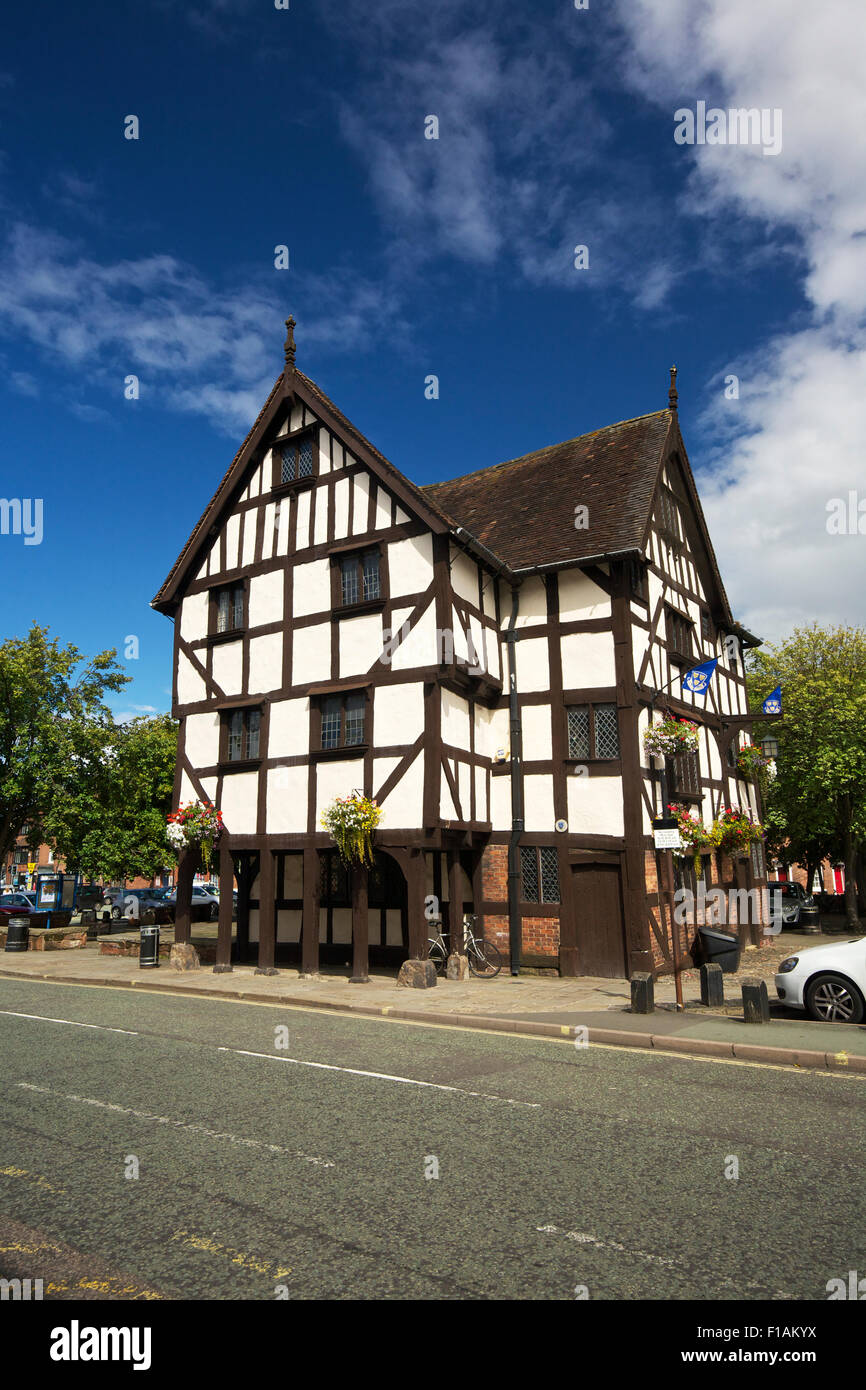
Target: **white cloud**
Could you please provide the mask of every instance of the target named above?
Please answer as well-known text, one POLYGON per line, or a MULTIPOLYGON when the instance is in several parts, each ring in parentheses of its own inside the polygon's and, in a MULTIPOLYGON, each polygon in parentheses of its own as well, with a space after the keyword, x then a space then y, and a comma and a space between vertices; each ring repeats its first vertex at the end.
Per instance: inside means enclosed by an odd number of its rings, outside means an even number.
POLYGON ((643 94, 670 111, 672 145, 675 109, 704 99, 710 106, 780 108, 783 114, 783 151, 774 158, 746 146, 683 146, 677 152, 692 166, 682 209, 701 216, 723 236, 743 216, 765 225, 780 255, 798 249, 809 316, 724 369, 740 376, 741 400, 724 401, 721 377, 715 382, 715 401, 702 422, 715 433, 710 475, 698 479, 729 596, 748 627, 771 639, 804 620, 862 622, 866 566, 866 536, 831 536, 826 532, 827 502, 855 490, 866 500, 863 440, 866 435, 866 161, 866 90, 862 69, 862 6, 858 0, 826 0, 819 6, 792 6, 783 0, 631 0, 618 11, 628 42, 625 54, 627 79, 643 94))
MULTIPOLYGON (((56 366, 58 360, 105 393, 105 404, 122 400, 123 378, 130 373, 140 376, 142 403, 202 415, 232 435, 248 428, 282 367, 283 321, 290 307, 303 326, 298 335, 301 345, 323 353, 368 348, 378 333, 391 331, 398 341, 405 332, 392 283, 387 276, 379 284, 338 269, 326 275, 295 276, 286 287, 290 305, 259 283, 238 283, 227 289, 208 282, 196 269, 167 254, 105 262, 84 254, 77 243, 50 230, 14 223, 0 257, 0 331, 25 338, 56 366)), ((71 400, 66 403, 80 418, 92 419, 98 407, 71 400)), ((17 390, 27 391, 28 374, 20 373, 17 390)))

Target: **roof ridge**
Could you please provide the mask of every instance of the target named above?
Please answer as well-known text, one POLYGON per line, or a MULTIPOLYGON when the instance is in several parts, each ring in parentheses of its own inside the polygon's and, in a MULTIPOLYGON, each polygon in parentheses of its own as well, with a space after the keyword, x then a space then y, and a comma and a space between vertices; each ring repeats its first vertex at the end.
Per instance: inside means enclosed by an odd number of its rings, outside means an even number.
POLYGON ((594 436, 657 416, 668 416, 672 413, 668 408, 650 412, 589 431, 584 434, 550 444, 511 459, 488 465, 453 478, 442 480, 421 485, 422 491, 426 492, 435 488, 453 485, 484 473, 488 473, 532 460, 549 451, 590 439, 594 436))

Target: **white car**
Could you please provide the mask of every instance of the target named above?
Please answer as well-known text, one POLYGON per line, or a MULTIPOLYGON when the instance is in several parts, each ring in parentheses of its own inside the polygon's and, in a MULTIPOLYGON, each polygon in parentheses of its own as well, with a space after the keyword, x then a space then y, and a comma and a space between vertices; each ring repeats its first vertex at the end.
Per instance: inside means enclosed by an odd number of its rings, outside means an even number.
POLYGON ((790 1008, 805 1010, 813 1019, 861 1024, 866 1016, 866 938, 860 937, 852 940, 809 948, 783 960, 775 977, 776 990, 780 1001, 790 1008))

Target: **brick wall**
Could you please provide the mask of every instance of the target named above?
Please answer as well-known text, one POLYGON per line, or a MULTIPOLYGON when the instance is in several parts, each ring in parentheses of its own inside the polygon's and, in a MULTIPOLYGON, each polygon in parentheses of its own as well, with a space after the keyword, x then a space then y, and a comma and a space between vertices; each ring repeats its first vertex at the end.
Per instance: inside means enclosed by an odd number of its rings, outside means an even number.
MULTIPOLYGON (((506 845, 496 844, 485 847, 481 864, 482 892, 485 901, 494 904, 494 910, 485 914, 484 935, 496 945, 506 962, 510 961, 509 939, 507 866, 508 852, 506 845)), ((558 966, 560 935, 558 916, 548 917, 523 916, 522 921, 522 956, 525 964, 533 963, 542 966, 558 966)))

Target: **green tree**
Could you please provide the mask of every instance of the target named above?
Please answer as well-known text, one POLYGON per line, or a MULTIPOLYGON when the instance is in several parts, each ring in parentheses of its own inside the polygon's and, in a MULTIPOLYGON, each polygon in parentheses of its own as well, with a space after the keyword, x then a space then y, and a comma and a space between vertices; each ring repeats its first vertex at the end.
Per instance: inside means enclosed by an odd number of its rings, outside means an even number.
POLYGON ((129 679, 116 665, 116 651, 105 651, 88 660, 72 643, 62 647, 57 638, 49 638, 49 629, 34 624, 25 638, 11 638, 0 644, 0 860, 8 853, 25 823, 29 825, 28 842, 33 846, 39 843, 42 821, 55 808, 55 799, 68 776, 89 762, 112 723, 111 713, 104 701, 107 693, 120 690, 129 679))
POLYGON ((90 878, 118 881, 137 876, 152 878, 175 857, 166 840, 166 816, 171 806, 177 747, 177 724, 168 714, 155 717, 143 717, 99 731, 105 738, 94 737, 91 757, 72 768, 62 795, 54 798, 52 814, 43 818, 43 834, 68 865, 90 878))
POLYGON ((765 817, 770 827, 770 844, 790 844, 789 852, 813 871, 823 857, 841 855, 845 865, 845 908, 848 927, 858 930, 856 864, 866 836, 866 630, 852 627, 821 628, 817 623, 795 630, 785 642, 755 650, 750 657, 749 685, 750 701, 754 709, 779 684, 782 688, 782 721, 766 727, 778 740, 777 776, 768 789, 765 817))

